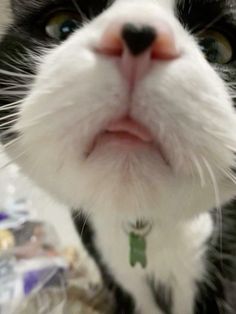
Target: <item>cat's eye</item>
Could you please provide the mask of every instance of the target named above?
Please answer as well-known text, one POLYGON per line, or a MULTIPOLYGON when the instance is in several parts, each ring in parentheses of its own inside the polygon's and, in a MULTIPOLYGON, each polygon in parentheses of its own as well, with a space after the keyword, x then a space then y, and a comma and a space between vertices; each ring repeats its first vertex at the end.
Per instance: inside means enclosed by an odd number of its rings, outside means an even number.
POLYGON ((211 30, 210 30, 203 32, 199 37, 199 43, 202 50, 206 56, 207 60, 212 63, 223 64, 221 65, 226 64, 233 60, 234 51, 233 47, 229 39, 221 33, 217 31, 211 30))
POLYGON ((53 14, 48 20, 46 24, 45 29, 47 35, 52 38, 60 41, 64 40, 72 33, 78 28, 81 23, 81 17, 77 14, 74 12, 68 12, 64 11, 62 12, 58 12, 53 14))

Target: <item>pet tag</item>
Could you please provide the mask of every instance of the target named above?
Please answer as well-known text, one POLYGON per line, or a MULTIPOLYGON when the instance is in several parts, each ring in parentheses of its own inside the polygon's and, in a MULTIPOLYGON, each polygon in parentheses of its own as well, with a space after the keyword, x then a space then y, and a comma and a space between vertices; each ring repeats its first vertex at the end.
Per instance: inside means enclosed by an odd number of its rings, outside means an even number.
POLYGON ((147 236, 150 232, 152 228, 152 224, 148 221, 141 220, 137 220, 136 224, 129 223, 125 226, 125 230, 126 232, 129 236, 129 261, 131 266, 135 268, 136 264, 141 264, 142 268, 146 268, 147 264, 147 256, 146 252, 147 248, 146 238, 147 236))
POLYGON ((146 268, 147 264, 146 249, 146 241, 145 237, 138 235, 132 232, 129 234, 130 254, 130 264, 133 268, 138 263, 144 268, 146 268))

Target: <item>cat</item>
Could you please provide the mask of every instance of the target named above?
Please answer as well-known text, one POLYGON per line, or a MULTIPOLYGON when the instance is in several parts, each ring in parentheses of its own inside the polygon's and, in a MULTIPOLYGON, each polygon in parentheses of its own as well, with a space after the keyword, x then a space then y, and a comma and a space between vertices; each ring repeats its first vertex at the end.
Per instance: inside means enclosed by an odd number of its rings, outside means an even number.
MULTIPOLYGON (((0 42, 0 99, 1 141, 12 160, 19 164, 23 172, 57 200, 74 210, 75 225, 87 249, 99 267, 105 283, 115 296, 115 313, 166 314, 234 313, 228 302, 225 281, 233 282, 236 271, 236 214, 234 198, 236 194, 235 183, 236 117, 235 109, 236 87, 236 5, 234 0, 42 0, 1 0, 2 8, 0 19, 5 21, 0 42), (3 8, 7 8, 9 14, 7 20, 3 8)), ((58 227, 66 244, 62 222, 58 227)), ((57 223, 57 212, 53 223, 57 223)))

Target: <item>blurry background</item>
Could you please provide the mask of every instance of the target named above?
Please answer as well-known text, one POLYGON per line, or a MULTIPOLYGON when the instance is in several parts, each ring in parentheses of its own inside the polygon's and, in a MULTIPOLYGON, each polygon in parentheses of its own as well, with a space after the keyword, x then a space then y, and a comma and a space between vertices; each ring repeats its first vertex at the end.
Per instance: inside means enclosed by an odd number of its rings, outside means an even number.
MULTIPOLYGON (((63 233, 66 237, 65 243, 60 243, 65 246, 69 243, 74 243, 78 238, 72 231, 72 223, 69 210, 62 205, 58 203, 37 187, 27 178, 21 173, 16 165, 9 161, 2 148, 0 146, 0 209, 1 209, 11 206, 15 201, 24 200, 27 202, 27 208, 30 212, 31 217, 37 219, 50 222, 57 233, 63 233), (60 227, 63 226, 63 231, 60 227)), ((61 240, 62 242, 64 237, 63 236, 61 240)))
POLYGON ((72 314, 111 314, 112 298, 101 283, 99 275, 93 263, 82 247, 78 235, 73 232, 73 223, 68 209, 55 201, 26 178, 15 164, 11 163, 1 149, 0 154, 0 314, 61 314, 65 313, 72 314), (70 243, 75 245, 78 253, 78 259, 74 259, 73 247, 63 251, 70 243), (19 218, 23 221, 19 224, 14 222, 19 218), (42 236, 42 243, 40 237, 45 231, 46 237, 42 236), (25 218, 25 210, 30 214, 25 218), (59 254, 54 255, 54 247, 59 254), (44 243, 51 243, 45 247, 44 243), (11 217, 6 219, 5 214, 11 217), (11 227, 6 225, 10 223, 11 227))

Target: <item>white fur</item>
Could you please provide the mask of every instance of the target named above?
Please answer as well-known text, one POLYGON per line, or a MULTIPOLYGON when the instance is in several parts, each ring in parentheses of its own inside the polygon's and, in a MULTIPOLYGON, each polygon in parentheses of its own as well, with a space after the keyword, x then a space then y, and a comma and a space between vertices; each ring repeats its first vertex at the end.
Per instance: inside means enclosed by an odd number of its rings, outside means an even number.
POLYGON ((153 301, 145 283, 145 276, 152 273, 156 280, 162 280, 169 283, 174 289, 176 314, 192 313, 195 279, 204 277, 204 244, 213 229, 208 215, 204 215, 190 223, 194 219, 201 213, 230 199, 235 193, 234 186, 223 173, 235 164, 231 147, 236 148, 236 117, 228 91, 220 77, 206 61, 193 37, 185 31, 173 14, 173 1, 131 0, 119 0, 97 18, 79 30, 61 45, 47 52, 40 62, 34 86, 23 102, 19 121, 15 126, 23 135, 16 144, 9 149, 9 154, 14 157, 23 154, 18 160, 24 171, 40 185, 66 204, 75 207, 83 207, 90 216, 96 230, 98 243, 104 255, 105 260, 123 284, 135 297, 142 314, 154 313, 153 301), (109 58, 94 53, 93 49, 105 30, 114 23, 122 21, 149 23, 158 20, 168 23, 174 34, 176 43, 181 51, 181 58, 170 62, 157 62, 146 77, 137 84, 131 103, 127 102, 127 87, 115 62, 109 58), (148 149, 144 151, 121 152, 116 145, 98 149, 90 157, 84 158, 87 148, 92 139, 105 127, 108 122, 127 110, 128 105, 133 117, 149 128, 161 144, 170 163, 170 168, 163 162, 154 149, 148 149), (123 222, 132 221, 144 216, 153 221, 154 226, 148 240, 148 255, 149 265, 146 271, 130 268, 128 264, 128 239, 122 228, 123 222))

